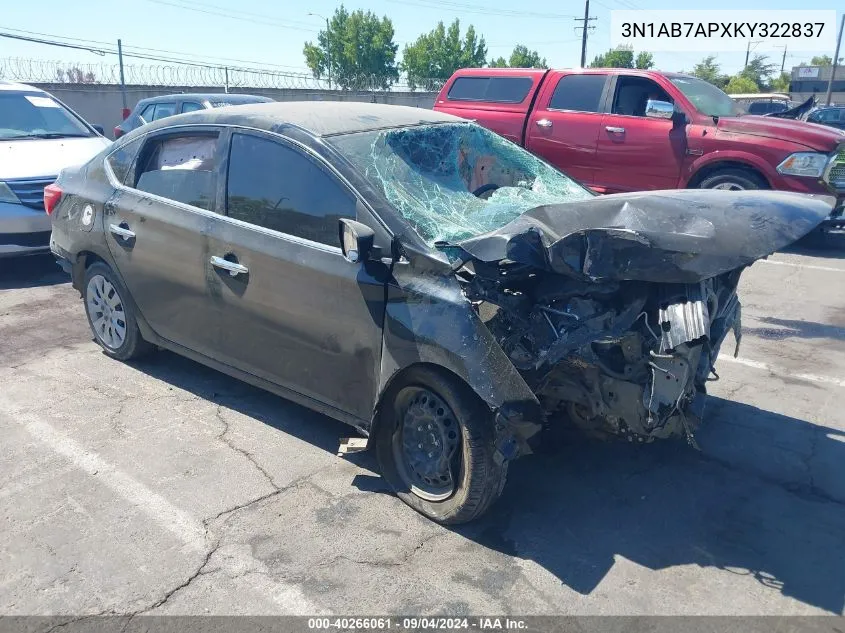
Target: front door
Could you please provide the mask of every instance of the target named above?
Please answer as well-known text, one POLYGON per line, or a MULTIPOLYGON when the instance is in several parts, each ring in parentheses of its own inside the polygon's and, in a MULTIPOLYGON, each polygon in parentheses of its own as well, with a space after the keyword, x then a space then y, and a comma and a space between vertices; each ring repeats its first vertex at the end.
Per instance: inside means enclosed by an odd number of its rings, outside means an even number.
POLYGON ((146 140, 134 165, 106 205, 105 226, 106 239, 117 269, 144 319, 159 336, 206 355, 212 354, 216 340, 214 306, 209 300, 204 263, 207 259, 207 232, 217 216, 216 175, 218 160, 218 132, 209 128, 188 132, 157 134, 146 140))
POLYGON ((650 118, 645 116, 646 104, 649 99, 672 102, 668 94, 653 80, 640 76, 619 75, 616 79, 615 88, 610 111, 603 116, 598 141, 596 183, 607 193, 677 188, 686 155, 686 126, 668 119, 650 118))
POLYGON ((338 238, 338 218, 356 218, 356 197, 319 159, 275 136, 258 133, 232 133, 227 172, 226 198, 227 216, 215 225, 211 234, 208 270, 211 292, 221 309, 220 359, 248 373, 276 383, 363 420, 371 419, 378 381, 384 308, 384 266, 378 262, 352 264, 342 256, 338 238))

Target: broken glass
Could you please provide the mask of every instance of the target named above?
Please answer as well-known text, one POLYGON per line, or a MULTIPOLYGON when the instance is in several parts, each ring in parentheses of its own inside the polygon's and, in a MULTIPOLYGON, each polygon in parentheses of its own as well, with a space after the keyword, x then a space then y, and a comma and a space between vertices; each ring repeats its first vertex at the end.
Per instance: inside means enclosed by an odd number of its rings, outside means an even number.
POLYGON ((454 242, 500 228, 530 209, 543 205, 590 198, 593 194, 549 165, 515 144, 480 126, 462 123, 448 123, 359 133, 335 137, 330 140, 386 198, 430 245, 440 242, 454 242))

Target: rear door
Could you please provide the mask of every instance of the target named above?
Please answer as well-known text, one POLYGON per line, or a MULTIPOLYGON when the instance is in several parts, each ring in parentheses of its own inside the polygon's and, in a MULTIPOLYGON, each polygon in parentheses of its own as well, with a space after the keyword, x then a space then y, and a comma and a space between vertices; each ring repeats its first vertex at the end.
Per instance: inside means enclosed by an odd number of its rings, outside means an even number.
POLYGON ((476 73, 456 76, 446 85, 438 96, 434 109, 472 120, 485 127, 518 144, 522 144, 526 117, 537 89, 547 71, 531 69, 518 70, 497 70, 494 75, 476 73))
POLYGON ((645 116, 646 103, 650 98, 673 103, 673 99, 665 89, 652 79, 640 76, 620 74, 615 77, 609 111, 603 115, 599 137, 595 183, 601 192, 620 192, 677 188, 687 155, 686 126, 669 119, 650 118, 645 116))
POLYGON ((593 186, 595 179, 597 145, 609 74, 599 73, 569 74, 551 73, 546 80, 529 118, 526 133, 526 147, 575 179, 588 186, 593 186))
POLYGON ((105 228, 108 245, 118 271, 142 315, 153 330, 163 338, 209 356, 215 347, 217 319, 207 291, 206 272, 209 227, 218 216, 217 173, 220 156, 220 131, 214 128, 198 127, 180 128, 175 131, 163 130, 146 138, 133 166, 117 186, 115 195, 106 203, 105 228))
MULTIPOLYGON (((352 263, 344 258, 339 247, 338 218, 365 219, 359 216, 356 196, 321 160, 299 145, 256 131, 233 131, 228 159, 226 191, 227 218, 211 231, 208 274, 210 287, 222 314, 219 353, 228 364, 361 419, 370 419, 374 405, 380 361, 385 278, 376 273, 388 271, 380 262, 352 263)), ((367 221, 378 234, 385 235, 384 229, 367 221)))

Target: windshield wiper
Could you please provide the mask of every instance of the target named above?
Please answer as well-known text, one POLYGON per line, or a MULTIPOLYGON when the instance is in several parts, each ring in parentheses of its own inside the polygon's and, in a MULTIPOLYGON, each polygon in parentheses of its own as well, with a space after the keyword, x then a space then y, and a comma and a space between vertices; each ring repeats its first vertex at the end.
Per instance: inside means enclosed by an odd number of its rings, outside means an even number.
POLYGON ((17 136, 6 137, 2 137, 2 140, 40 139, 76 138, 89 137, 91 136, 89 134, 67 133, 36 133, 32 134, 29 134, 17 136))

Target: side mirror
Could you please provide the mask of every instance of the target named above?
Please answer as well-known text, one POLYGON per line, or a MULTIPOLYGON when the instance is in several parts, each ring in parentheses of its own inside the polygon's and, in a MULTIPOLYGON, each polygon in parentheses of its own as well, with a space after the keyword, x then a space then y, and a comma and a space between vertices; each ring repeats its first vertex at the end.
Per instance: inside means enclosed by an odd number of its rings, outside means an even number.
POLYGON ((344 257, 350 262, 355 263, 368 260, 373 253, 374 247, 374 232, 367 226, 359 222, 349 219, 341 218, 339 221, 339 240, 344 257))
POLYGON ((104 128, 100 125, 93 125, 91 126, 99 135, 104 136, 104 128))
POLYGON ((649 99, 647 102, 645 112, 646 117, 650 118, 667 119, 673 119, 675 111, 673 104, 663 101, 649 99))

